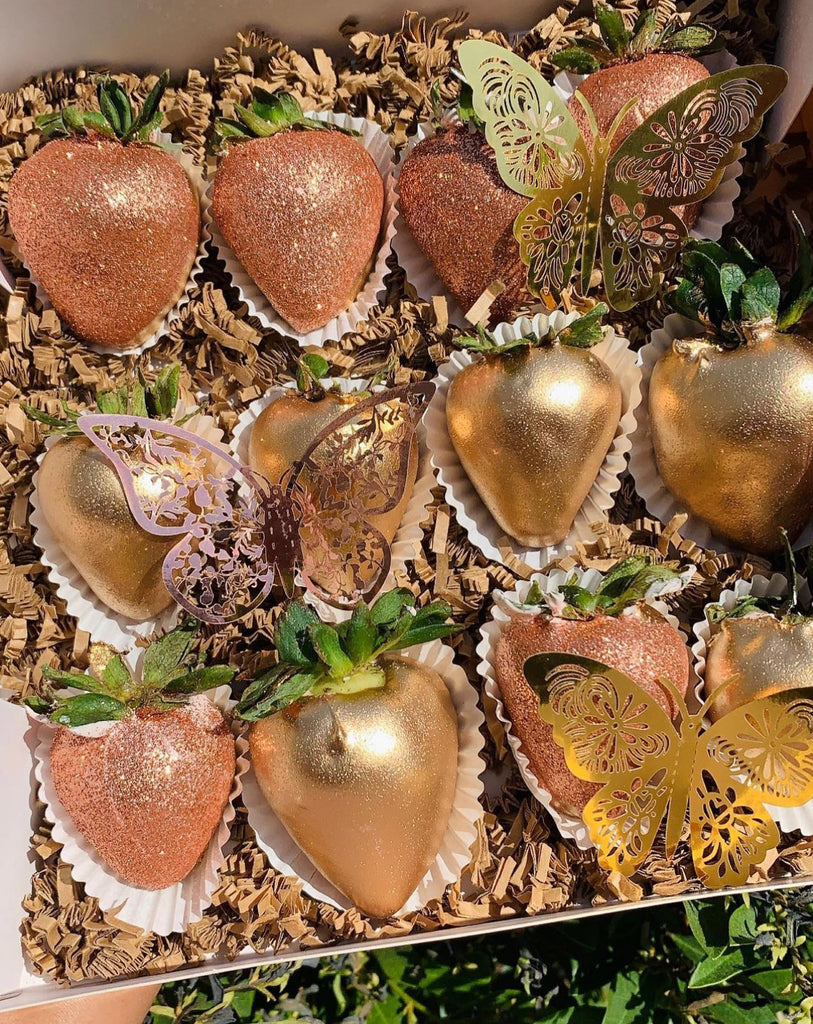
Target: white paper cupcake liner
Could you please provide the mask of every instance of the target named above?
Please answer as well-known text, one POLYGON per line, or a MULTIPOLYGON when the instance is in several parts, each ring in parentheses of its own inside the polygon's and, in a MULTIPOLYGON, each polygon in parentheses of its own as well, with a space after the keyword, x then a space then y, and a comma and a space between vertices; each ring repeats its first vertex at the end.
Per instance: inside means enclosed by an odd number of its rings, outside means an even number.
MULTIPOLYGON (((639 494, 644 501, 650 514, 666 525, 675 515, 688 516, 680 530, 681 536, 696 543, 703 548, 723 553, 742 553, 744 549, 737 547, 714 533, 706 522, 694 515, 673 496, 662 479, 655 458, 649 409, 649 391, 652 372, 657 361, 677 339, 701 336, 705 331, 700 324, 673 312, 666 317, 662 328, 652 331, 649 342, 640 350, 642 400, 636 411, 637 426, 631 438, 630 470, 639 494)), ((793 549, 798 550, 813 543, 813 517, 793 544, 793 549)))
MULTIPOLYGON (((734 216, 734 204, 740 193, 739 178, 743 169, 739 158, 725 169, 722 180, 712 195, 703 201, 697 221, 689 234, 693 239, 719 241, 724 228, 734 216)), ((553 86, 558 95, 567 103, 586 76, 562 71, 555 76, 553 86)), ((726 50, 699 58, 711 75, 717 74, 737 66, 735 58, 726 50)), ((744 153, 744 149, 740 145, 740 158, 744 153)))
MULTIPOLYGON (((707 610, 711 605, 721 605, 727 611, 732 609, 741 599, 750 595, 757 597, 786 597, 788 586, 786 576, 775 572, 770 578, 758 574, 749 580, 737 579, 732 587, 724 590, 717 601, 708 603, 704 608, 703 618, 692 627, 696 639, 691 648, 698 681, 695 688, 700 705, 707 696, 705 689, 705 673, 708 650, 713 634, 713 628, 708 619, 707 610)), ((798 830, 806 837, 813 836, 813 800, 797 807, 778 807, 766 804, 766 808, 785 834, 798 830)), ((811 598, 807 581, 801 580, 799 584, 800 597, 804 603, 811 598)))
MULTIPOLYGON (((520 740, 513 730, 511 720, 502 698, 496 671, 496 655, 498 642, 503 630, 512 619, 522 617, 537 617, 539 606, 521 608, 535 582, 543 595, 558 596, 563 585, 573 578, 579 586, 595 593, 605 576, 596 570, 575 568, 567 571, 558 569, 548 574, 536 574, 526 581, 521 581, 513 591, 495 591, 490 619, 483 624, 480 630, 481 639, 476 648, 479 659, 478 672, 483 680, 483 693, 493 704, 498 719, 502 724, 522 778, 531 793, 548 812, 562 837, 574 840, 580 850, 594 848, 588 829, 582 818, 559 811, 554 805, 551 794, 543 788, 531 769, 529 760, 522 750, 520 740)), ((683 588, 695 571, 691 568, 678 579, 657 582, 650 587, 645 597, 646 603, 656 611, 675 629, 679 629, 679 622, 660 598, 683 588)), ((696 682, 692 673, 690 688, 696 682)))
MULTIPOLYGON (((449 503, 455 509, 458 521, 472 542, 488 559, 506 564, 506 551, 534 569, 542 569, 555 559, 574 553, 578 543, 594 541, 592 524, 607 518, 607 511, 612 508, 631 446, 630 436, 635 427, 635 411, 641 400, 640 380, 641 372, 628 341, 608 328, 604 340, 590 349, 615 375, 622 390, 622 412, 615 436, 595 480, 564 541, 542 548, 525 547, 506 535, 490 513, 463 469, 448 432, 446 417, 446 403, 450 384, 459 372, 479 357, 467 351, 454 352, 448 361, 440 367, 435 381, 437 388, 425 416, 427 439, 432 461, 449 503)), ((494 338, 502 344, 533 332, 542 337, 551 326, 557 331, 579 317, 577 312, 566 314, 558 310, 549 315, 538 314, 532 318, 523 317, 511 324, 502 323, 494 330, 494 338)))
MULTIPOLYGON (((358 140, 370 154, 384 182, 384 202, 379 245, 372 268, 362 289, 350 306, 321 327, 305 333, 297 331, 275 311, 269 300, 246 271, 224 239, 216 224, 212 221, 212 246, 215 254, 223 261, 242 302, 246 304, 249 314, 258 318, 263 325, 297 341, 302 347, 313 346, 322 347, 328 343, 338 341, 346 334, 354 331, 377 304, 379 295, 385 290, 384 279, 388 272, 387 262, 396 232, 397 200, 393 177, 394 155, 388 136, 372 121, 339 113, 320 111, 308 112, 305 116, 360 133, 358 140)), ((211 205, 213 180, 206 194, 211 205)))
MULTIPOLYGON (((31 510, 29 521, 33 529, 33 539, 42 552, 41 561, 49 569, 49 578, 61 600, 65 603, 67 612, 77 620, 77 628, 88 633, 94 642, 105 642, 120 651, 126 651, 133 647, 137 639, 149 637, 157 630, 169 630, 176 624, 179 614, 178 605, 171 605, 159 615, 146 620, 134 620, 113 611, 94 592, 79 571, 70 560, 48 524, 39 504, 38 469, 33 476, 30 498, 31 510)), ((197 413, 184 423, 184 428, 215 444, 222 443, 223 433, 211 416, 197 413)), ((44 449, 37 458, 38 467, 52 445, 60 443, 61 437, 53 434, 46 438, 44 449)), ((176 418, 184 416, 184 409, 176 411, 176 418)))
MULTIPOLYGON (((426 508, 431 502, 435 476, 428 456, 424 426, 420 424, 418 428, 419 458, 416 480, 399 527, 391 545, 391 567, 387 579, 381 589, 385 591, 396 585, 396 575, 403 572, 407 563, 421 555, 424 531, 422 525, 426 518, 426 508)), ((237 459, 244 465, 249 465, 248 453, 251 431, 259 415, 268 405, 296 387, 295 381, 269 389, 265 395, 251 403, 240 415, 232 435, 231 448, 237 459)), ((324 603, 306 590, 305 600, 318 610, 319 614, 327 620, 337 622, 349 617, 351 613, 348 609, 337 609, 324 603)), ((323 378, 321 384, 326 388, 337 387, 344 394, 365 389, 370 384, 366 378, 323 378)), ((375 390, 386 390, 383 386, 375 390)))
MULTIPOLYGON (((35 775, 39 785, 39 798, 45 804, 45 817, 53 823, 52 836, 63 847, 61 858, 70 865, 73 878, 83 884, 88 895, 96 897, 102 910, 133 926, 162 935, 185 931, 189 925, 201 919, 219 883, 218 872, 225 858, 224 849, 230 838, 230 824, 235 815, 234 802, 242 791, 242 778, 248 767, 248 743, 237 720, 232 723, 236 757, 235 778, 220 823, 199 862, 184 880, 162 890, 152 891, 129 885, 112 872, 94 849, 79 832, 57 797, 50 769, 50 748, 60 726, 30 713, 29 718, 35 733, 35 775)), ((234 706, 228 686, 221 686, 205 694, 221 711, 228 712, 234 706)), ((74 730, 83 735, 101 735, 116 723, 100 723, 74 730)), ((136 651, 128 659, 132 665, 136 651)))
MULTIPOLYGON (((206 254, 206 244, 211 238, 212 222, 210 208, 211 204, 202 168, 194 162, 193 156, 183 150, 182 145, 174 142, 168 133, 157 131, 151 135, 151 140, 163 149, 180 164, 188 176, 198 198, 200 213, 200 235, 195 259, 190 269, 184 290, 173 306, 160 320, 144 340, 129 348, 122 349, 80 339, 91 350, 100 354, 113 356, 138 355, 154 346, 179 316, 180 309, 188 302, 202 268, 202 262, 206 254)), ((53 308, 47 293, 24 259, 16 240, 12 239, 14 256, 22 263, 35 288, 38 300, 46 310, 53 308)))
MULTIPOLYGON (((477 838, 477 825, 483 813, 480 802, 483 791, 482 773, 485 769, 482 753, 484 741, 481 729, 484 719, 478 706, 476 689, 470 684, 463 669, 454 663, 452 648, 437 640, 399 652, 436 671, 446 683, 457 714, 459 743, 457 781, 450 818, 437 858, 416 889, 399 911, 398 915, 421 909, 431 901, 441 898, 447 886, 457 881, 470 861, 472 845, 477 838)), ((347 909, 354 905, 321 874, 293 839, 265 800, 254 773, 251 769, 244 779, 243 801, 258 844, 276 870, 285 875, 299 878, 306 893, 339 909, 347 909)))

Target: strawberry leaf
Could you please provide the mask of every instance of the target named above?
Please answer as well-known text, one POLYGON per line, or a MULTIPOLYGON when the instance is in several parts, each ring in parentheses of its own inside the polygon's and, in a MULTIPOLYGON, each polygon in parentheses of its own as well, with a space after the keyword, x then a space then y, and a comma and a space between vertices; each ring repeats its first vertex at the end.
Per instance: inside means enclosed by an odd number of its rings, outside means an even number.
POLYGON ((159 639, 152 642, 146 650, 144 656, 142 678, 145 685, 152 690, 159 690, 169 681, 178 677, 179 670, 189 653, 193 641, 199 630, 199 624, 190 617, 159 639))
POLYGON ((723 41, 718 39, 716 31, 707 25, 695 24, 679 27, 679 22, 672 31, 667 30, 658 45, 659 50, 667 52, 700 54, 708 53, 712 50, 721 48, 723 41))
POLYGON ((375 650, 378 631, 373 621, 369 607, 363 602, 359 602, 353 610, 351 617, 346 624, 343 637, 343 645, 348 655, 355 664, 362 664, 370 658, 375 650))
POLYGON ((75 727, 103 721, 110 721, 123 719, 129 712, 127 706, 119 700, 105 694, 87 693, 61 700, 51 715, 51 720, 58 724, 70 727, 75 727))
POLYGON ((610 50, 617 56, 624 56, 630 44, 630 34, 626 28, 621 14, 614 8, 605 3, 595 2, 595 17, 602 38, 610 50))
POLYGON ((80 134, 84 134, 85 127, 84 122, 84 117, 77 107, 73 106, 67 106, 62 111, 62 119, 69 132, 80 134))
POLYGON ((742 285, 742 318, 749 323, 754 323, 767 319, 775 320, 777 316, 781 297, 779 284, 773 272, 768 267, 763 267, 750 276, 742 285))
POLYGON ((317 661, 318 657, 309 636, 310 627, 319 624, 320 620, 316 612, 301 601, 296 601, 289 604, 277 624, 274 636, 274 641, 281 661, 298 666, 311 666, 317 661))
POLYGON ((379 597, 370 609, 371 620, 375 626, 380 627, 395 624, 401 617, 405 609, 414 607, 416 599, 414 594, 405 588, 396 588, 379 597))
POLYGON ((741 303, 741 289, 746 280, 746 274, 740 267, 732 263, 724 263, 720 270, 720 286, 727 313, 728 318, 735 321, 739 320, 742 314, 741 303))
POLYGON ((147 403, 150 416, 165 419, 171 418, 177 405, 179 396, 180 365, 175 363, 161 370, 157 376, 153 386, 147 391, 147 403))
POLYGON ((327 668, 330 675, 334 677, 340 677, 348 674, 354 669, 354 663, 342 648, 341 642, 337 632, 331 625, 320 622, 309 627, 308 633, 312 644, 319 658, 327 668))
POLYGON ((603 303, 598 303, 594 308, 560 330, 555 336, 555 340, 567 346, 582 348, 589 348, 604 339, 605 329, 601 322, 602 317, 609 312, 609 307, 603 303))
POLYGON ((572 46, 553 54, 550 58, 550 62, 561 69, 577 74, 584 75, 590 74, 600 69, 602 65, 596 57, 581 46, 572 46))
POLYGON ((115 133, 107 120, 101 112, 97 111, 88 111, 83 113, 82 117, 85 130, 90 130, 106 136, 110 138, 115 138, 115 133))
POLYGON ((169 694, 191 694, 200 693, 216 687, 230 683, 237 671, 226 665, 213 665, 211 666, 200 666, 191 670, 168 681, 162 688, 163 692, 169 694))
POLYGON ((121 656, 117 655, 108 661, 101 673, 101 679, 105 686, 106 692, 112 696, 126 701, 131 694, 133 683, 131 674, 121 656))
POLYGON ((61 687, 69 687, 89 692, 95 692, 99 693, 104 691, 104 683, 93 676, 81 671, 63 671, 46 666, 42 666, 41 670, 44 678, 61 687))
POLYGON ((636 21, 629 45, 629 51, 636 53, 646 53, 651 50, 658 35, 656 14, 655 10, 650 9, 642 13, 636 21))
POLYGON ((246 691, 236 709, 240 717, 247 721, 258 721, 282 709, 305 695, 322 675, 322 668, 312 668, 296 670, 288 666, 278 665, 255 681, 246 691))

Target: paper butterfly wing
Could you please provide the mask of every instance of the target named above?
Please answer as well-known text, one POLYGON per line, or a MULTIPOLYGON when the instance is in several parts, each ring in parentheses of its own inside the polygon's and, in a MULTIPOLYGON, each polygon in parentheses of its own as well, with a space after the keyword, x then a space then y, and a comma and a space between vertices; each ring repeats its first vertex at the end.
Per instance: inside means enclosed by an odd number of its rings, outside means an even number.
POLYGON ((390 545, 381 530, 381 517, 395 510, 406 497, 407 483, 417 455, 415 431, 435 385, 424 383, 392 388, 359 401, 323 430, 291 473, 286 487, 297 511, 302 557, 302 582, 325 602, 346 607, 375 594, 386 581, 391 562, 390 545))
POLYGON ((655 294, 664 270, 671 264, 688 230, 673 208, 701 201, 714 193, 727 167, 742 155, 742 144, 758 133, 763 117, 781 93, 788 79, 785 70, 774 66, 756 65, 724 71, 693 85, 662 106, 623 141, 608 163, 601 213, 601 263, 608 302, 621 311, 655 294))
POLYGON ((135 521, 146 531, 157 536, 179 536, 178 542, 168 553, 162 567, 164 582, 173 598, 183 609, 204 621, 216 623, 237 619, 259 604, 271 590, 275 576, 275 565, 269 558, 268 532, 276 536, 276 556, 283 562, 297 555, 296 527, 285 494, 243 467, 220 447, 171 424, 136 416, 86 415, 77 422, 83 432, 110 461, 118 475, 135 521))
POLYGON ((494 150, 501 176, 508 186, 521 195, 534 196, 539 189, 556 188, 575 172, 574 146, 581 137, 577 125, 564 102, 538 71, 509 49, 481 40, 469 40, 462 43, 458 52, 461 67, 473 91, 475 111, 485 125, 486 139, 494 150))
POLYGON ((603 867, 631 875, 650 852, 661 823, 666 818, 683 747, 675 727, 658 703, 624 674, 591 659, 565 654, 539 654, 527 659, 524 668, 526 678, 540 698, 540 717, 552 727, 555 741, 562 747, 569 770, 577 777, 603 786, 588 803, 583 815, 603 867))

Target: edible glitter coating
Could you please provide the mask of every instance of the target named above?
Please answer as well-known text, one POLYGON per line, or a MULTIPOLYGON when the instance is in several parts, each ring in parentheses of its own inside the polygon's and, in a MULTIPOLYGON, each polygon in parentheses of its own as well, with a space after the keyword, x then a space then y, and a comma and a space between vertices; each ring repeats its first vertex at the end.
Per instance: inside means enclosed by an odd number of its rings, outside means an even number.
POLYGON ((384 184, 371 156, 357 140, 337 131, 308 131, 291 129, 266 138, 253 139, 234 144, 217 169, 213 193, 213 214, 218 227, 229 246, 277 312, 298 331, 307 332, 323 326, 353 303, 367 278, 379 240, 384 198, 384 184))
MULTIPOLYGON (((611 155, 628 135, 661 106, 695 83, 709 77, 709 73, 701 63, 693 58, 678 54, 652 53, 633 61, 624 62, 601 69, 589 75, 579 87, 579 92, 590 102, 602 136, 608 132, 615 117, 630 98, 637 97, 640 102, 628 112, 610 146, 611 155)), ((592 133, 585 110, 574 95, 568 105, 583 137, 592 143, 592 133)), ((689 229, 696 223, 701 204, 697 203, 677 208, 675 210, 689 229)))
POLYGON ((28 265, 40 281, 58 314, 78 337, 113 348, 128 348, 146 338, 181 296, 197 251, 200 231, 199 201, 184 170, 174 159, 156 147, 107 140, 71 139, 52 140, 24 162, 9 183, 9 222, 28 265))
POLYGON ((83 737, 61 726, 51 746, 51 772, 58 799, 76 827, 113 872, 129 884, 149 890, 160 890, 185 878, 203 855, 218 825, 231 790, 235 768, 235 753, 233 735, 219 710, 203 695, 194 695, 186 706, 172 711, 141 709, 117 723, 102 737, 83 737))
POLYGON ((467 311, 493 281, 500 279, 507 287, 491 306, 489 321, 493 324, 509 318, 513 310, 523 302, 533 301, 526 287, 526 273, 513 232, 514 220, 527 204, 527 199, 508 188, 500 177, 493 151, 481 134, 463 125, 441 131, 417 144, 405 161, 399 177, 400 209, 405 222, 419 247, 431 262, 443 283, 463 310, 467 311))
POLYGON ((498 642, 495 661, 497 681, 523 752, 528 758, 532 772, 552 797, 555 805, 564 812, 580 816, 586 804, 599 787, 576 778, 568 769, 562 749, 554 742, 552 728, 538 716, 539 699, 524 677, 523 666, 528 657, 540 653, 565 653, 592 658, 626 674, 655 698, 672 718, 678 709, 658 683, 659 678, 668 677, 683 696, 689 685, 689 652, 682 635, 663 620, 646 617, 636 612, 614 617, 600 615, 588 621, 566 620, 545 614, 532 618, 517 618, 508 623, 498 642))
POLYGON ((252 726, 249 739, 252 765, 265 798, 300 847, 322 873, 360 909, 372 917, 385 919, 400 909, 435 860, 450 818, 457 777, 458 719, 446 685, 437 672, 408 658, 384 656, 385 686, 345 695, 332 694, 302 699, 252 726))

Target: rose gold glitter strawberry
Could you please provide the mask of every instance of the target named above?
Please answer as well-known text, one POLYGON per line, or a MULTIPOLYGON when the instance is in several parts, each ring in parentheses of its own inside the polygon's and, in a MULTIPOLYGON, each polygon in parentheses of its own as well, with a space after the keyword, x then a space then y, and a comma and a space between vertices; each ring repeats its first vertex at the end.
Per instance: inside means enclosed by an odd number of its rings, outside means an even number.
POLYGON ((213 192, 213 212, 218 228, 233 252, 276 310, 295 330, 305 333, 325 325, 354 302, 370 272, 379 240, 384 199, 384 184, 372 157, 352 134, 304 115, 296 99, 282 92, 271 94, 258 87, 250 109, 235 104, 236 118, 217 121, 220 137, 233 143, 217 168, 213 192))
MULTIPOLYGON (((544 605, 538 616, 520 616, 511 620, 500 635, 496 652, 496 678, 511 721, 534 775, 562 812, 579 816, 597 787, 576 778, 567 767, 562 750, 553 740, 551 727, 538 716, 539 698, 525 678, 523 667, 526 660, 537 653, 566 653, 589 657, 625 673, 656 698, 672 716, 678 709, 657 681, 666 676, 683 695, 689 685, 689 659, 684 637, 642 601, 644 595, 653 582, 677 576, 671 569, 634 556, 612 568, 595 593, 571 583, 561 587, 562 601, 544 605)), ((530 594, 528 604, 542 604, 542 594, 530 594)))
POLYGON ((170 155, 148 142, 151 132, 161 124, 159 102, 169 79, 164 73, 135 117, 126 93, 113 79, 101 79, 97 85, 101 111, 81 112, 73 106, 37 119, 45 138, 53 138, 23 163, 10 182, 8 200, 9 223, 28 266, 40 281, 58 314, 78 337, 115 349, 131 348, 152 333, 183 292, 198 246, 200 230, 199 199, 185 171, 170 155))
POLYGON ((90 649, 95 675, 43 669, 49 683, 45 696, 29 701, 36 711, 51 711, 51 719, 60 724, 50 750, 50 769, 56 795, 63 811, 112 872, 129 885, 151 890, 163 889, 184 879, 204 854, 220 822, 232 788, 235 766, 235 748, 231 729, 218 708, 201 691, 230 681, 234 671, 226 666, 189 665, 189 651, 196 626, 183 624, 146 648, 141 679, 134 679, 119 655, 103 644, 90 649), (62 698, 51 689, 52 684, 86 692, 62 698), (75 728, 98 722, 94 735, 81 735, 75 728))
POLYGON ((438 130, 436 134, 418 143, 405 160, 398 182, 401 214, 417 245, 433 265, 438 275, 459 306, 466 312, 493 281, 501 281, 506 287, 490 307, 490 323, 506 320, 521 303, 533 301, 526 289, 526 273, 513 232, 514 220, 527 204, 527 198, 512 191, 501 179, 493 151, 479 130, 465 124, 438 130))

